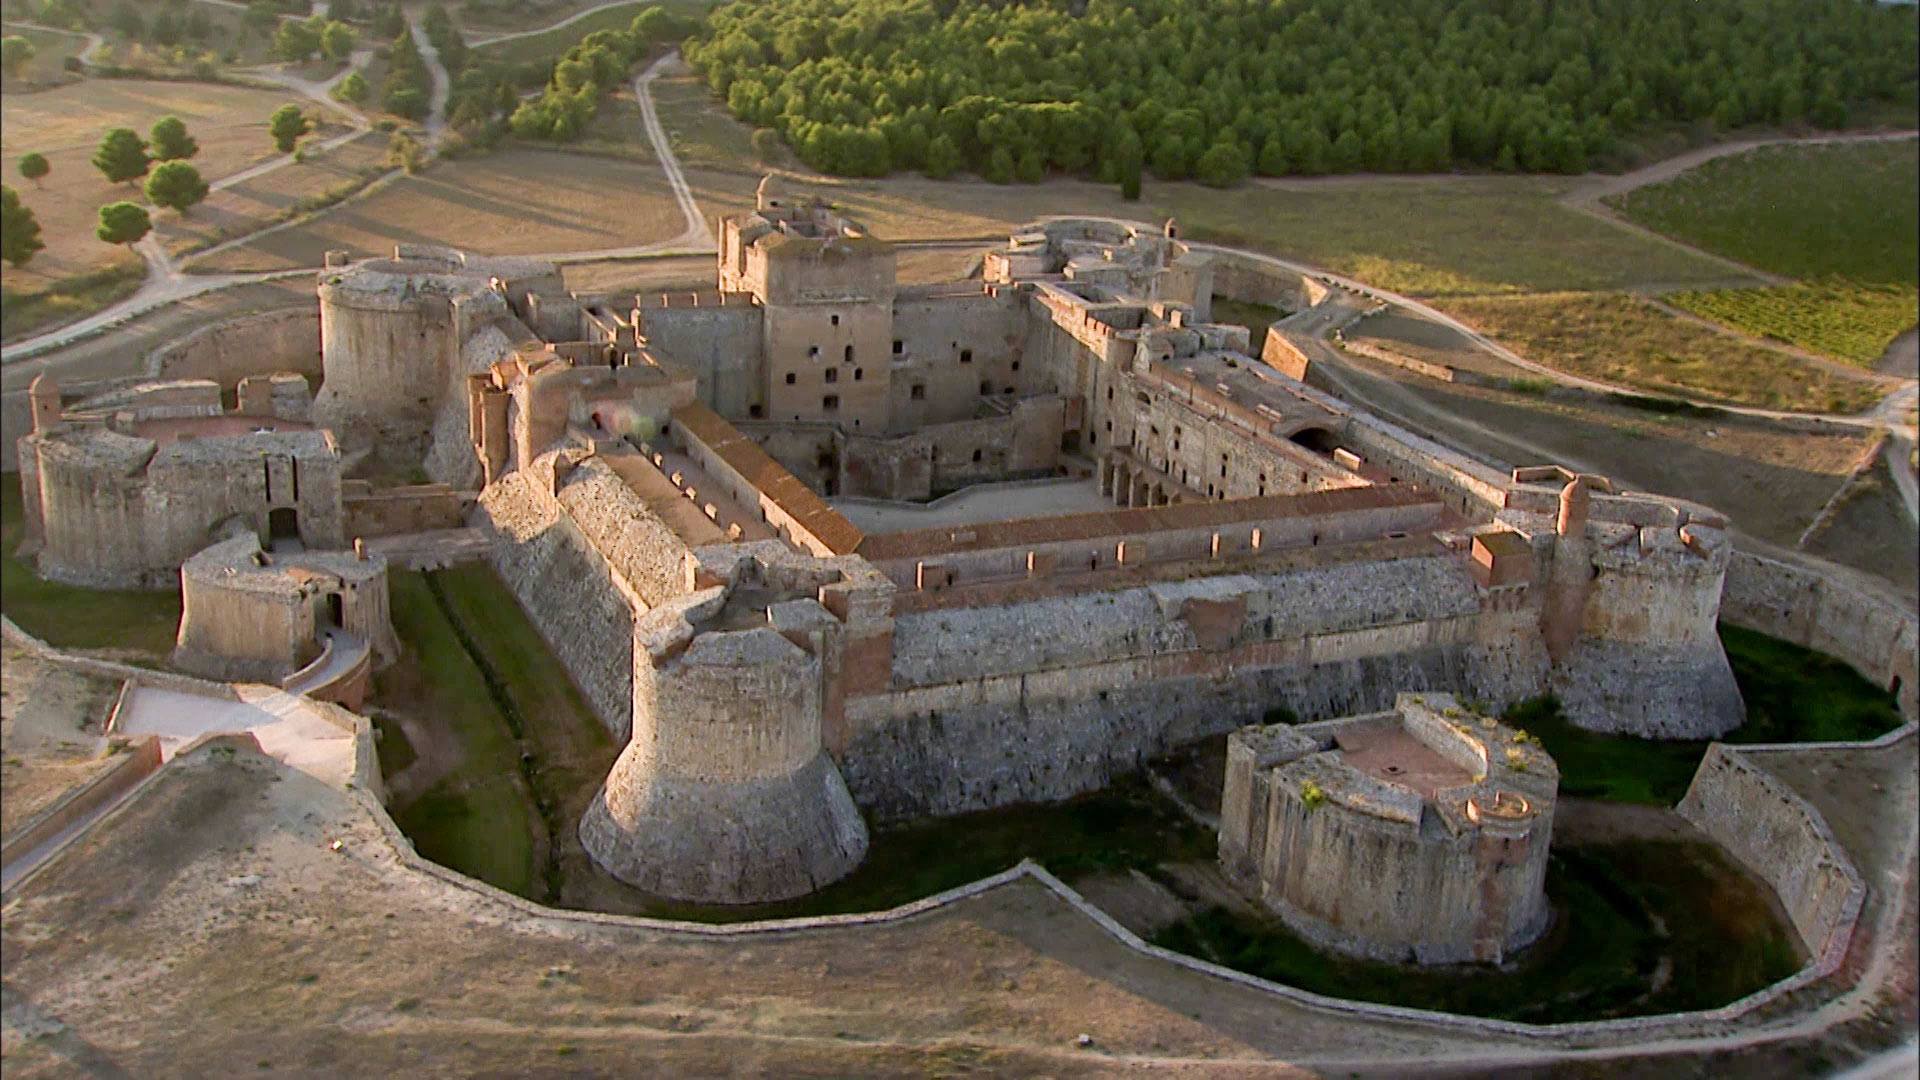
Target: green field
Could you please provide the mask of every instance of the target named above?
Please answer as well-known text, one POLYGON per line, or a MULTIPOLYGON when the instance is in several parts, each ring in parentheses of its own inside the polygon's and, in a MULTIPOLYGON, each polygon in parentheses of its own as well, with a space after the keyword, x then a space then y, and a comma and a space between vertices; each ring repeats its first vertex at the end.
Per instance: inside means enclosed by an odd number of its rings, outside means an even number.
POLYGON ((1288 985, 1331 996, 1536 1023, 1608 1018, 1718 1007, 1790 975, 1799 965, 1790 935, 1772 916, 1767 896, 1709 844, 1640 841, 1605 845, 1557 847, 1550 859, 1546 888, 1557 919, 1545 937, 1496 975, 1484 968, 1424 969, 1346 958, 1316 950, 1275 919, 1210 908, 1155 935, 1154 943, 1288 985))
POLYGON ((1769 147, 1710 161, 1667 182, 1638 189, 1612 203, 1632 220, 1695 245, 1779 275, 1813 279, 1840 277, 1862 282, 1915 284, 1920 240, 1920 144, 1905 140, 1894 142, 1769 147))
MULTIPOLYGON (((1745 724, 1721 740, 1733 744, 1870 740, 1899 726, 1902 721, 1892 696, 1834 658, 1756 632, 1722 624, 1719 631, 1748 712, 1745 724)), ((1501 719, 1538 737, 1560 767, 1562 795, 1671 807, 1684 795, 1708 745, 1705 740, 1657 741, 1589 732, 1569 724, 1553 697, 1520 702, 1501 719)))
POLYGON ((1566 372, 1662 394, 1693 395, 1739 405, 1821 412, 1857 413, 1877 403, 1885 389, 1869 379, 1813 365, 1789 353, 1748 342, 1673 316, 1641 297, 1623 294, 1580 293, 1513 297, 1464 298, 1445 302, 1445 310, 1532 360, 1566 372))
POLYGON ((1837 278, 1773 288, 1737 289, 1671 293, 1662 297, 1667 303, 1755 335, 1781 341, 1862 367, 1872 367, 1895 337, 1914 326, 1920 315, 1920 290, 1909 284, 1865 285, 1837 278))
POLYGON ((0 611, 29 633, 62 648, 125 650, 138 655, 129 658, 155 665, 163 664, 172 651, 182 610, 178 589, 148 591, 87 589, 44 581, 16 553, 24 534, 25 523, 18 473, 0 474, 0 596, 0 611))

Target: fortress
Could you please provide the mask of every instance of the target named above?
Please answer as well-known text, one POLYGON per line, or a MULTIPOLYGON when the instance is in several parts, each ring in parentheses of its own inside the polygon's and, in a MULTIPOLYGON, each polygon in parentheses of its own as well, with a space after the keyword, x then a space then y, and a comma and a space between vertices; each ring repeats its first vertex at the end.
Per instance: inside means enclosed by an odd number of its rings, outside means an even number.
MULTIPOLYGON (((680 900, 742 904, 810 893, 859 865, 872 824, 1084 793, 1175 745, 1291 713, 1314 719, 1390 710, 1404 691, 1451 693, 1486 710, 1551 690, 1580 726, 1659 737, 1711 737, 1739 725, 1744 709, 1714 628, 1731 548, 1713 511, 1546 466, 1500 474, 1288 377, 1285 339, 1207 321, 1217 276, 1240 272, 1181 242, 1174 222, 1156 232, 1085 219, 1037 223, 985 255, 978 277, 929 287, 899 284, 893 247, 822 204, 790 202, 763 184, 756 210, 723 221, 714 291, 620 299, 568 293, 552 265, 401 247, 393 260, 330 261, 320 280, 322 383, 311 402, 282 382, 244 386, 234 411, 203 387, 154 388, 130 404, 63 410, 54 389, 20 450, 30 532, 43 574, 85 584, 171 584, 189 561, 246 559, 246 539, 345 552, 356 536, 352 474, 419 466, 448 492, 467 492, 493 564, 623 750, 579 827, 586 848, 605 870, 647 892, 680 900)), ((1536 894, 1491 935, 1433 946, 1433 955, 1495 957, 1538 932, 1536 894)), ((181 647, 206 660, 229 636, 183 627, 181 647)), ((245 662, 283 667, 301 656, 278 646, 245 662)), ((361 633, 379 642, 385 603, 361 633)))

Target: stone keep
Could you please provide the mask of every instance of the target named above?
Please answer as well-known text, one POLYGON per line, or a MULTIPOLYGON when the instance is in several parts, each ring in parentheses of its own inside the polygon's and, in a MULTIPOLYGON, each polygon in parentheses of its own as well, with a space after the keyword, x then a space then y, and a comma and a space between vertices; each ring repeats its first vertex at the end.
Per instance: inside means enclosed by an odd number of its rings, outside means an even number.
POLYGON ((1402 694, 1394 711, 1308 725, 1248 727, 1230 736, 1220 829, 1220 859, 1230 876, 1248 886, 1294 931, 1321 947, 1384 961, 1438 964, 1472 961, 1496 963, 1540 937, 1551 919, 1543 888, 1558 777, 1554 761, 1523 734, 1461 708, 1449 694, 1402 694))

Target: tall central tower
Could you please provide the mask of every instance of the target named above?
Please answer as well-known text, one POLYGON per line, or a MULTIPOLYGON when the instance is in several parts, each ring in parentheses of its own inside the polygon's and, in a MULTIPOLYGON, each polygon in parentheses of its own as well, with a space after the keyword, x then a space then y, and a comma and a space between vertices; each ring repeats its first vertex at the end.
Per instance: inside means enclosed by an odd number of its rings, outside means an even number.
POLYGON ((766 361, 765 414, 769 420, 837 422, 850 431, 880 435, 888 430, 890 368, 894 351, 893 309, 896 281, 895 249, 817 200, 791 206, 771 189, 771 178, 761 184, 754 213, 722 221, 719 280, 722 291, 751 293, 762 307, 762 350, 766 361))

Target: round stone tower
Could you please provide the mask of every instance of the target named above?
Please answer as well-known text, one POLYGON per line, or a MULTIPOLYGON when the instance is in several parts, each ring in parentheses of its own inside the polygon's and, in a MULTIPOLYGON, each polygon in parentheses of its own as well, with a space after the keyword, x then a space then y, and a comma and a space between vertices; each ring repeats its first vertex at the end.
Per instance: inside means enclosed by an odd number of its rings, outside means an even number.
MULTIPOLYGON (((425 431, 459 355, 460 340, 447 278, 432 276, 447 269, 422 260, 372 260, 324 273, 319 288, 323 382, 314 404, 315 420, 355 442, 425 431)), ((471 284, 484 290, 484 279, 471 284)))
POLYGON ((631 740, 581 821, 580 838, 592 858, 614 876, 651 894, 682 901, 728 904, 774 901, 807 894, 851 872, 866 853, 867 829, 821 739, 822 670, 818 658, 766 624, 755 628, 698 633, 669 608, 656 610, 637 625, 634 716, 631 740))
POLYGON ((1495 963, 1540 937, 1551 921, 1544 886, 1558 776, 1554 761, 1529 737, 1461 707, 1449 694, 1399 694, 1394 711, 1320 723, 1246 728, 1230 737, 1220 825, 1220 858, 1229 875, 1253 890, 1294 932, 1323 947, 1380 960, 1434 964, 1474 961, 1495 963))

